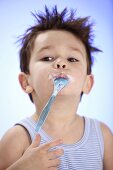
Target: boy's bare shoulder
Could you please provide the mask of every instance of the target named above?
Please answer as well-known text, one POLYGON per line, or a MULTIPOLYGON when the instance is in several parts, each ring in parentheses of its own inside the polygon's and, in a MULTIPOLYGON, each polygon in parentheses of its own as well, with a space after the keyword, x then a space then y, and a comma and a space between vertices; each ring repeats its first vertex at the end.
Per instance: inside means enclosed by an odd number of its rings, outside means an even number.
POLYGON ((109 127, 105 124, 103 122, 99 123, 101 124, 102 133, 103 133, 104 140, 108 143, 110 142, 111 144, 113 141, 113 134, 109 127), (108 139, 109 139, 109 140, 108 141, 108 139))
POLYGON ((112 170, 113 166, 113 134, 111 130, 110 130, 108 126, 101 122, 101 127, 103 135, 104 141, 104 169, 107 170, 112 170))
POLYGON ((1 140, 0 143, 0 170, 6 168, 12 164, 22 156, 22 155, 29 146, 31 142, 30 139, 30 137, 28 133, 25 129, 25 128, 19 125, 17 125, 8 130, 1 140))

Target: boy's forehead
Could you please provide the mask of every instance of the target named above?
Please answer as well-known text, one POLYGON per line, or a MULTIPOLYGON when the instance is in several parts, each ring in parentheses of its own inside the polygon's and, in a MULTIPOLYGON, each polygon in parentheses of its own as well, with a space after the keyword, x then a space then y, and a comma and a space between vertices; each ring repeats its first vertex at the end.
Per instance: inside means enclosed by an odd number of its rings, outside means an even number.
POLYGON ((76 48, 80 50, 85 54, 86 54, 85 46, 84 45, 80 39, 75 35, 67 31, 63 30, 49 30, 51 31, 47 31, 41 32, 41 33, 37 35, 35 42, 35 46, 34 49, 36 46, 36 49, 40 49, 49 46, 47 47, 52 46, 60 46, 69 47, 76 48))

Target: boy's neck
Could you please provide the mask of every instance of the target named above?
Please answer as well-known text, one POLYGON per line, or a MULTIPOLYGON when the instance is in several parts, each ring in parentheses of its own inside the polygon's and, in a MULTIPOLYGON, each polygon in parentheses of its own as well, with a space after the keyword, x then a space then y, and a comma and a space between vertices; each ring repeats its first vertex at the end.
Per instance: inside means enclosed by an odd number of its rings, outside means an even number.
MULTIPOLYGON (((77 116, 76 114, 78 107, 79 103, 79 99, 78 102, 75 98, 75 97, 70 96, 70 97, 68 96, 67 98, 62 96, 58 96, 55 100, 52 106, 51 105, 51 109, 47 118, 46 123, 51 124, 51 125, 54 124, 55 126, 55 123, 57 127, 57 125, 62 126, 64 126, 64 124, 68 124, 71 123, 71 120, 72 122, 74 118, 75 120, 77 116)), ((34 121, 37 121, 39 116, 39 115, 38 111, 33 118, 36 120, 34 121)))

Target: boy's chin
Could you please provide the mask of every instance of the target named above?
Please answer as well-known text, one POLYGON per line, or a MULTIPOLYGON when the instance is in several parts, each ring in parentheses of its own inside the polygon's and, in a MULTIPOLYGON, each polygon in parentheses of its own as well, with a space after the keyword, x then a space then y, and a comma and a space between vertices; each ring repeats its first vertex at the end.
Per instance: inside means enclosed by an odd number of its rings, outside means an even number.
POLYGON ((76 98, 76 94, 75 96, 72 92, 71 94, 69 93, 60 93, 55 97, 60 98, 68 99, 71 98, 76 98))

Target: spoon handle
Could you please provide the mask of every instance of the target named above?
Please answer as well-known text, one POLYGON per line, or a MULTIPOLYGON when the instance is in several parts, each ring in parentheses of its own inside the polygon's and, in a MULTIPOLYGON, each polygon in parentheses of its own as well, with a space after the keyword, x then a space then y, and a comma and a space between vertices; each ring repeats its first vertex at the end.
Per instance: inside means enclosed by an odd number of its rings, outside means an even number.
POLYGON ((45 106, 41 113, 38 121, 36 127, 35 131, 38 132, 39 132, 40 129, 44 123, 47 117, 50 110, 50 108, 53 102, 54 102, 55 97, 56 96, 52 94, 50 98, 49 99, 49 100, 45 106))

